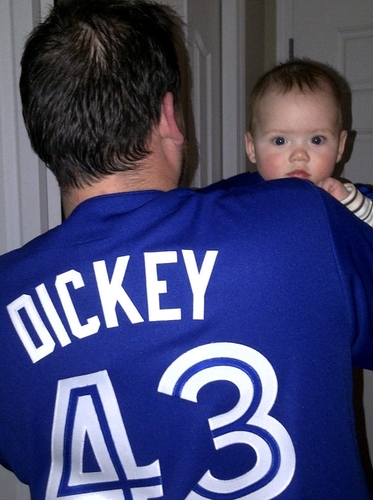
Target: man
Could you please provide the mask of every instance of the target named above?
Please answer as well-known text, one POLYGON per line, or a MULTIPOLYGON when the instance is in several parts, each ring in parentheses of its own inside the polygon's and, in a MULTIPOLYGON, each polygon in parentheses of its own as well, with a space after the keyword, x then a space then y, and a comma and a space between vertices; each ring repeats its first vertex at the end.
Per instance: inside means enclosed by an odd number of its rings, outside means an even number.
POLYGON ((183 135, 179 125, 179 72, 172 36, 176 26, 171 13, 154 4, 124 0, 90 0, 54 8, 49 18, 30 36, 22 60, 21 93, 25 120, 33 147, 59 179, 66 218, 62 225, 0 259, 1 376, 0 381, 0 462, 30 486, 33 500, 138 499, 164 498, 168 500, 201 499, 365 499, 369 496, 358 456, 352 410, 352 364, 373 369, 373 231, 324 192, 307 182, 292 179, 205 193, 178 188, 183 154, 183 135))

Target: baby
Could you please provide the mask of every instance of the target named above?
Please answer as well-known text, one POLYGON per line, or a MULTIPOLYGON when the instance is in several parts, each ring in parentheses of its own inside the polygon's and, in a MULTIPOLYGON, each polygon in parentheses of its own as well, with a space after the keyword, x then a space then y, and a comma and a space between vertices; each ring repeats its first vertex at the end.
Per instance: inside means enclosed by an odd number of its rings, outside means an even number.
POLYGON ((246 151, 251 162, 256 163, 259 174, 266 180, 289 177, 296 177, 309 180, 327 191, 370 225, 373 225, 373 201, 365 196, 351 183, 344 183, 331 177, 343 153, 348 131, 343 130, 342 113, 342 94, 339 86, 330 73, 320 65, 307 60, 297 60, 279 65, 261 77, 254 88, 251 97, 251 115, 249 130, 246 134, 246 151))
POLYGON ((358 185, 359 189, 352 183, 343 183, 339 180, 331 177, 343 153, 348 133, 343 129, 342 106, 342 93, 339 84, 327 67, 306 59, 302 59, 280 64, 266 73, 258 80, 251 94, 251 114, 248 132, 245 137, 247 155, 251 162, 257 165, 258 174, 243 174, 216 184, 226 188, 241 183, 252 184, 264 180, 294 177, 310 181, 328 192, 345 205, 361 219, 373 227, 373 201, 361 192, 373 198, 373 193, 365 186, 358 185))

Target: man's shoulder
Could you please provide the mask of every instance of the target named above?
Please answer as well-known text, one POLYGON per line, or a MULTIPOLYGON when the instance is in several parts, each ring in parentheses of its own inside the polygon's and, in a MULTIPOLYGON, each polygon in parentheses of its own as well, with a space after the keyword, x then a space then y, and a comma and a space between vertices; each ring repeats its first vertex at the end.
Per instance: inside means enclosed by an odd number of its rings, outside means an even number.
POLYGON ((247 187, 257 185, 265 182, 261 176, 256 172, 253 173, 249 172, 245 172, 228 178, 220 180, 201 189, 200 191, 206 193, 217 190, 228 190, 234 188, 247 187))

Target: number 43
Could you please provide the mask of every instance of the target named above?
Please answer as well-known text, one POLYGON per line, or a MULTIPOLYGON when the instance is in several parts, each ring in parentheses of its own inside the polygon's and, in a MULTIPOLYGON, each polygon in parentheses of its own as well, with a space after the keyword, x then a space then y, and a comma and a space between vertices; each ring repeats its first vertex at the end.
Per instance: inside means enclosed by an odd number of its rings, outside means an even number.
MULTIPOLYGON (((256 465, 241 476, 226 480, 216 478, 208 469, 185 500, 213 500, 218 497, 222 500, 270 500, 285 490, 291 481, 295 468, 295 451, 290 437, 285 428, 269 414, 277 395, 277 378, 271 365, 263 355, 247 346, 231 343, 215 343, 197 347, 183 354, 168 367, 160 381, 158 391, 174 397, 178 397, 197 403, 198 393, 202 387, 213 381, 224 380, 233 383, 239 391, 239 398, 236 406, 226 413, 209 418, 209 425, 216 450, 239 443, 246 444, 255 450, 257 457, 256 465)), ((45 500, 65 499, 74 500, 145 500, 155 498, 170 498, 162 486, 161 467, 158 460, 146 466, 137 465, 122 418, 114 390, 107 372, 102 371, 92 374, 61 380, 58 385, 52 436, 52 461, 45 500), (94 471, 82 471, 84 446, 88 439, 97 465, 94 471)))

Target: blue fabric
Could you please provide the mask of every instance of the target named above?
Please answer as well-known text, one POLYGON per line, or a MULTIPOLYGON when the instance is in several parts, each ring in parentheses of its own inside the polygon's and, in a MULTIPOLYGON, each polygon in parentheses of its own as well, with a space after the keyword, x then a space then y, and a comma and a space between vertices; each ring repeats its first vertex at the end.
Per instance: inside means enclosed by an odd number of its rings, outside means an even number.
POLYGON ((359 183, 354 185, 361 191, 363 195, 371 199, 373 199, 373 187, 369 185, 365 185, 359 183))
POLYGON ((192 490, 202 498, 218 500, 238 499, 256 491, 257 498, 361 500, 369 498, 355 440, 351 375, 352 365, 373 369, 373 231, 332 198, 306 181, 293 179, 266 182, 207 193, 180 189, 164 193, 153 191, 103 196, 83 202, 62 225, 0 259, 0 318, 2 346, 0 352, 0 461, 31 487, 33 500, 56 499, 96 492, 100 499, 132 499, 139 487, 148 488, 148 498, 184 500, 192 490))
POLYGON ((226 190, 235 187, 253 186, 265 182, 264 180, 258 172, 243 172, 245 173, 238 174, 227 179, 223 179, 201 189, 202 192, 208 193, 217 189, 224 189, 226 190))

